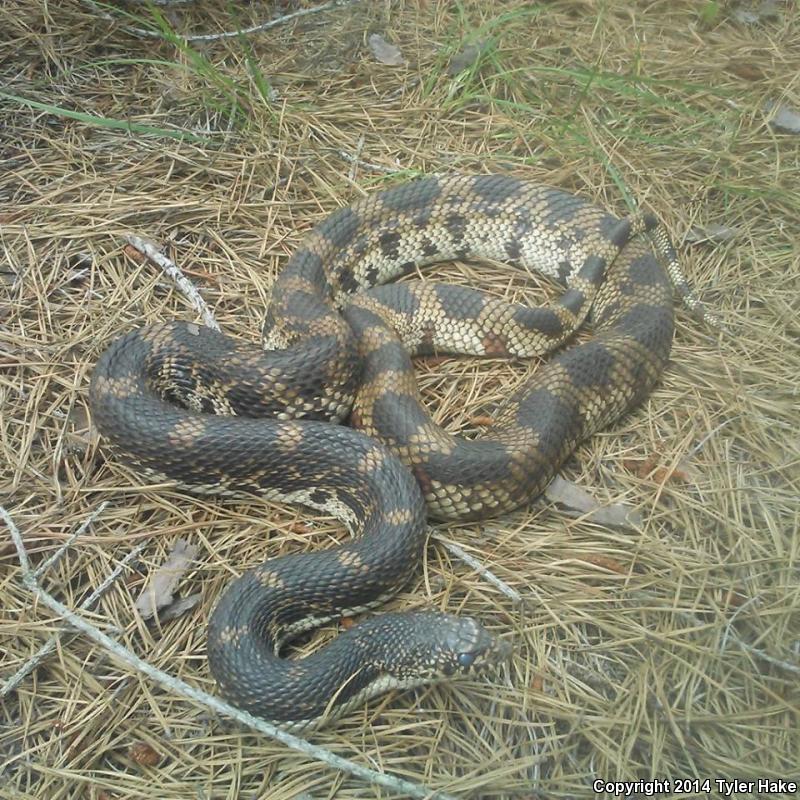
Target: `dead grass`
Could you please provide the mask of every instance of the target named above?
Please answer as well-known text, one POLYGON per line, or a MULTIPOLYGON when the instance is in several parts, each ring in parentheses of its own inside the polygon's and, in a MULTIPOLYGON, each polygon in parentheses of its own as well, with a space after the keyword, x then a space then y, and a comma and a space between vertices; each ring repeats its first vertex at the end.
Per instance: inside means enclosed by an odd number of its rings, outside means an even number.
MULTIPOLYGON (((737 334, 724 342, 680 312, 671 366, 645 405, 580 449, 565 472, 602 500, 635 504, 646 521, 641 532, 618 532, 567 518, 545 502, 486 525, 451 525, 444 531, 525 597, 521 609, 437 545, 430 545, 420 578, 395 607, 437 607, 476 615, 513 639, 516 652, 508 683, 472 683, 381 698, 315 739, 342 756, 466 798, 589 797, 593 779, 798 777, 798 615, 798 328, 800 181, 797 138, 770 130, 761 109, 768 98, 799 105, 800 43, 793 2, 764 24, 740 25, 714 3, 553 2, 360 3, 317 14, 250 38, 192 46, 138 39, 81 5, 13 0, 2 5, 0 176, 2 493, 35 561, 52 553, 103 499, 110 503, 95 525, 46 577, 45 587, 73 608, 139 540, 149 540, 141 564, 109 593, 90 618, 149 661, 212 691, 203 653, 207 613, 233 575, 273 554, 329 544, 339 533, 329 521, 317 520, 312 538, 297 531, 305 512, 257 504, 225 504, 142 487, 123 464, 105 457, 86 431, 87 375, 112 337, 139 324, 190 315, 186 303, 154 268, 125 256, 122 235, 132 231, 164 243, 200 288, 225 330, 255 339, 274 275, 307 229, 340 204, 404 176, 452 170, 507 170, 580 192, 622 213, 632 199, 660 213, 679 243, 691 226, 719 222, 739 230, 731 243, 683 248, 683 264, 697 290, 737 334), (159 627, 141 623, 132 608, 145 580, 179 536, 200 545, 200 557, 179 592, 203 591, 196 612, 159 627), (394 69, 375 62, 365 43, 374 31, 399 46, 410 66, 394 69), (449 59, 469 42, 484 42, 480 58, 458 76, 447 75, 449 59), (684 464, 689 480, 669 480, 665 469, 639 475, 624 464, 653 456, 662 468, 684 464), (350 164, 346 154, 398 174, 350 164)), ((85 639, 64 639, 57 652, 2 703, 0 798, 357 798, 389 796, 229 724, 125 671, 85 639)), ((420 378, 442 422, 456 429, 491 407, 533 368, 448 358, 420 363, 420 378)), ((23 664, 59 624, 20 588, 16 558, 4 544, 0 589, 3 677, 23 664)), ((438 274, 537 302, 535 283, 507 269, 454 265, 438 274)), ((234 29, 227 3, 210 0, 166 12, 180 32, 234 29)), ((257 2, 239 7, 243 25, 298 6, 257 2)))

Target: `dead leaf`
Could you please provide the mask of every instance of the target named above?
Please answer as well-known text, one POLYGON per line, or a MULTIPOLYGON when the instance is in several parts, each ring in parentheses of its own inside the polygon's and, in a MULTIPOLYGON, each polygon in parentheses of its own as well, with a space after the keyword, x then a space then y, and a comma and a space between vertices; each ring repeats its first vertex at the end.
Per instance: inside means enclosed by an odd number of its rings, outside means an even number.
POLYGON ((727 62, 725 69, 729 72, 744 80, 753 81, 759 81, 766 78, 766 74, 762 68, 754 64, 748 60, 733 58, 727 62))
POLYGON ((546 489, 545 494, 548 499, 562 506, 566 514, 575 517, 583 517, 598 524, 628 528, 636 528, 642 525, 642 518, 636 510, 622 504, 614 504, 603 506, 582 488, 560 476, 556 476, 546 489))
POLYGON ((151 745, 142 742, 138 742, 130 747, 128 753, 129 757, 137 764, 144 766, 155 766, 160 762, 161 757, 151 745))
POLYGON ((733 587, 726 592, 723 603, 724 608, 739 608, 752 599, 742 590, 739 588, 733 587))
POLYGON ((622 563, 608 556, 600 554, 582 554, 576 555, 576 559, 602 568, 615 573, 623 575, 627 575, 629 571, 622 563))
POLYGON ((371 51, 376 60, 385 65, 390 66, 403 66, 407 63, 399 48, 388 42, 378 34, 371 34, 368 39, 368 43, 371 51))
POLYGON ((651 473, 651 478, 655 483, 662 484, 669 482, 674 482, 691 483, 690 474, 679 466, 673 468, 659 467, 651 473))
POLYGON ((476 415, 469 418, 470 424, 474 426, 491 426, 494 421, 492 417, 488 415, 476 415))
POLYGON ((352 628, 355 624, 355 620, 351 617, 343 617, 340 621, 340 626, 342 630, 348 630, 352 628))
POLYGON ((623 459, 623 466, 638 477, 644 479, 648 479, 659 484, 664 484, 668 482, 678 482, 689 483, 693 482, 692 469, 687 462, 681 461, 673 467, 666 467, 661 464, 660 456, 655 453, 644 459, 623 459))
POLYGON ((656 463, 651 456, 645 459, 631 458, 623 459, 622 463, 623 467, 640 478, 646 478, 654 467, 656 463))
POLYGON ((123 249, 123 252, 132 260, 138 264, 145 263, 146 259, 145 255, 135 247, 130 244, 126 244, 123 249))
POLYGON ((703 226, 692 226, 686 235, 685 241, 694 244, 708 242, 714 242, 723 243, 733 240, 739 233, 738 228, 717 223, 710 223, 703 226))
POLYGON ((175 600, 159 614, 159 620, 162 622, 174 619, 194 609, 199 603, 202 597, 202 593, 197 593, 175 600))
POLYGON ((173 602, 173 592, 178 583, 191 564, 198 551, 197 547, 189 544, 186 540, 178 539, 175 544, 166 562, 155 571, 136 603, 136 609, 145 620, 154 616, 159 610, 173 602))
POLYGON ((448 77, 453 77, 463 71, 475 64, 479 59, 486 47, 486 41, 482 40, 477 42, 467 44, 463 46, 461 50, 452 57, 446 70, 448 77))
POLYGON ((777 104, 772 101, 768 101, 764 106, 765 113, 771 114, 768 123, 772 128, 780 132, 794 134, 800 134, 800 113, 793 108, 785 104, 777 104))

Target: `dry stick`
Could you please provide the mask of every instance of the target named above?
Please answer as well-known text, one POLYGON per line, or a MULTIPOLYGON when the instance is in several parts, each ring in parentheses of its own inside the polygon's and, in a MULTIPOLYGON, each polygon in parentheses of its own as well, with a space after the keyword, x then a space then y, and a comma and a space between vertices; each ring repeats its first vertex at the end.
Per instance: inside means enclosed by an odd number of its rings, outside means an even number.
MULTIPOLYGON (((264 31, 283 24, 297 18, 353 4, 356 0, 331 0, 330 2, 314 7, 306 9, 301 9, 283 16, 246 28, 212 34, 183 35, 175 34, 185 42, 203 42, 226 39, 264 31)), ((149 38, 165 38, 162 33, 139 28, 126 26, 127 30, 139 36, 149 38)))
POLYGON ((360 159, 355 155, 343 150, 339 150, 338 153, 341 158, 355 166, 360 166, 367 169, 387 174, 394 174, 402 170, 400 167, 389 167, 364 161, 360 159))
POLYGON ((744 650, 760 659, 772 664, 784 670, 800 675, 800 664, 794 664, 788 661, 776 658, 762 650, 750 645, 737 636, 731 637, 736 644, 744 650))
MULTIPOLYGON (((5 697, 19 685, 21 681, 42 663, 56 648, 61 638, 67 633, 67 629, 63 629, 50 637, 39 649, 36 653, 25 662, 16 673, 7 680, 0 689, 0 698, 5 697)), ((104 580, 79 606, 80 611, 91 610, 99 599, 101 598, 123 573, 127 566, 138 557, 147 545, 147 542, 142 542, 131 550, 104 580)), ((32 574, 35 580, 42 571, 41 567, 32 574)))
POLYGON ((98 516, 104 511, 108 504, 105 500, 90 515, 56 552, 40 564, 34 573, 34 577, 37 579, 56 564, 77 539, 85 532, 98 516))
POLYGON ((349 173, 349 177, 351 181, 355 182, 358 167, 360 162, 359 159, 365 144, 365 138, 363 134, 361 134, 356 144, 354 156, 351 161, 351 167, 349 173))
POLYGON ((484 565, 480 561, 469 554, 459 546, 445 539, 439 534, 432 532, 431 537, 442 544, 446 548, 469 566, 476 570, 484 579, 495 586, 515 603, 521 603, 524 599, 518 592, 509 586, 495 575, 484 565))
POLYGON ((166 275, 174 281, 180 291, 192 304, 202 317, 205 325, 219 332, 220 328, 202 296, 176 264, 170 259, 155 245, 140 237, 133 235, 127 235, 125 240, 133 247, 162 269, 166 275))
POLYGON ((399 794, 425 800, 457 800, 452 795, 435 791, 419 784, 415 784, 389 774, 380 773, 350 761, 238 709, 154 667, 114 640, 57 600, 40 587, 31 568, 21 534, 6 509, 0 505, 0 517, 8 527, 19 558, 23 584, 35 598, 44 604, 65 621, 82 632, 118 659, 150 678, 170 691, 192 700, 221 715, 226 716, 334 768, 371 783, 379 785, 399 794))
POLYGON ((266 30, 283 24, 293 19, 353 4, 356 0, 333 0, 322 5, 306 9, 301 9, 278 18, 243 29, 223 32, 217 34, 193 35, 181 37, 188 41, 209 41, 236 37, 266 30))

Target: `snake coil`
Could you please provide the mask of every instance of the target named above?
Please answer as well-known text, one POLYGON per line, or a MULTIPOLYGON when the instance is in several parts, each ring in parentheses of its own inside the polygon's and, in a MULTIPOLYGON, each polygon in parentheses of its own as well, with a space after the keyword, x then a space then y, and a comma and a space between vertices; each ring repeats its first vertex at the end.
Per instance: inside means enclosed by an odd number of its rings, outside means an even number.
POLYGON ((297 727, 334 716, 381 691, 495 669, 508 658, 510 647, 471 619, 439 613, 383 614, 353 627, 307 659, 289 660, 277 655, 284 643, 306 630, 383 603, 413 576, 423 555, 426 513, 444 519, 474 519, 514 509, 540 493, 580 441, 619 417, 648 394, 667 363, 673 331, 672 286, 682 280, 670 245, 650 216, 618 219, 572 194, 509 176, 429 177, 374 194, 334 213, 313 229, 276 280, 266 316, 263 349, 189 323, 161 323, 126 334, 104 351, 93 373, 89 396, 95 422, 101 433, 147 473, 194 492, 278 499, 332 512, 358 535, 335 549, 276 557, 240 576, 222 596, 209 622, 208 661, 223 693, 236 705, 265 718, 297 727), (419 400, 409 354, 444 352, 520 357, 545 353, 562 344, 591 312, 594 334, 587 342, 564 349, 506 402, 485 437, 469 441, 449 435, 435 425, 419 400), (472 289, 425 282, 379 285, 425 265, 448 259, 500 260, 550 275, 568 288, 555 304, 539 308, 510 304, 472 289), (664 267, 640 232, 654 232, 664 267), (349 416, 356 431, 336 424, 349 416))

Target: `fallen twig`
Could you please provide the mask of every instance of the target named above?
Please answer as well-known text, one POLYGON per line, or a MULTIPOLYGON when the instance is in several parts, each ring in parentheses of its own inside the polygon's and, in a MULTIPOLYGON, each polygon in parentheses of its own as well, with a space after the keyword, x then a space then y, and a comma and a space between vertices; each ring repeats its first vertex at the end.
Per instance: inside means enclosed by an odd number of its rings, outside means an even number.
POLYGON ((219 331, 219 326, 201 294, 175 263, 170 259, 154 244, 136 235, 128 235, 125 240, 135 249, 161 268, 168 277, 173 280, 181 293, 190 301, 201 316, 205 325, 210 328, 219 331))
MULTIPOLYGON (((0 699, 6 696, 13 690, 55 650, 59 642, 69 631, 65 628, 51 636, 0 688, 0 699)), ((79 609, 83 611, 91 610, 97 602, 113 585, 132 561, 136 560, 146 546, 148 542, 141 542, 123 558, 115 568, 91 594, 80 604, 79 609)), ((33 574, 34 578, 38 577, 42 571, 41 565, 33 574)))
POLYGON ((82 632, 116 658, 176 694, 192 700, 221 715, 232 719, 334 768, 368 782, 382 786, 401 795, 428 800, 455 800, 454 796, 387 774, 378 772, 348 760, 238 709, 221 700, 198 689, 154 667, 88 622, 81 616, 61 603, 40 587, 30 564, 21 533, 4 507, 0 506, 0 516, 8 527, 19 558, 22 582, 35 598, 72 626, 82 632))
POLYGON ((355 149, 354 157, 350 160, 351 166, 349 173, 349 177, 351 181, 355 181, 358 167, 360 163, 359 158, 363 150, 365 142, 365 138, 363 134, 358 139, 355 149))
MULTIPOLYGON (((245 28, 211 34, 182 35, 178 33, 174 34, 186 42, 204 42, 227 39, 264 31, 281 25, 298 18, 352 4, 358 0, 332 0, 321 5, 305 9, 298 10, 277 18, 245 28)), ((161 39, 166 38, 161 32, 143 29, 136 27, 126 26, 126 30, 140 37, 161 39)))
POLYGON ((400 171, 400 168, 389 167, 364 161, 360 159, 355 155, 343 150, 339 150, 338 153, 341 158, 355 166, 359 166, 370 170, 380 172, 386 174, 394 174, 400 171))
POLYGON ((431 533, 431 537, 440 543, 453 554, 478 572, 482 577, 495 586, 515 603, 522 603, 523 597, 518 592, 509 586, 488 569, 484 564, 457 545, 444 538, 439 534, 435 533, 431 533))
POLYGON ((74 543, 89 527, 100 514, 104 511, 108 504, 106 500, 100 504, 68 539, 53 554, 40 564, 33 574, 37 580, 43 574, 54 566, 74 543))

